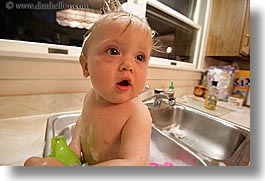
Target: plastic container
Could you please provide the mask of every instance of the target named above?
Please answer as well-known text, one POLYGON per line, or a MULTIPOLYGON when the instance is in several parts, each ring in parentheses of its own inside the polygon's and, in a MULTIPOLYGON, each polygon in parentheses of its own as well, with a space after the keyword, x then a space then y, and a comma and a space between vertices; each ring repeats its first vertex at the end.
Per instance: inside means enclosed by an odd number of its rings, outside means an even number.
POLYGON ((218 92, 219 90, 217 86, 218 82, 219 81, 212 81, 212 86, 208 87, 208 90, 204 105, 204 106, 206 109, 215 110, 216 108, 218 97, 218 92))

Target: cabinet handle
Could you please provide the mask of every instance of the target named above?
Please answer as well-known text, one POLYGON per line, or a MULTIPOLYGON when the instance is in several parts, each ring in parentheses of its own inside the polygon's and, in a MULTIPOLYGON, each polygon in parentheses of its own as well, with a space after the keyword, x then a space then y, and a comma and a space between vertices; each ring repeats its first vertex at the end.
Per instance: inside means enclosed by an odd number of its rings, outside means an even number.
POLYGON ((250 34, 246 34, 245 37, 247 38, 247 42, 245 46, 244 44, 244 47, 248 47, 249 46, 250 38, 250 34))

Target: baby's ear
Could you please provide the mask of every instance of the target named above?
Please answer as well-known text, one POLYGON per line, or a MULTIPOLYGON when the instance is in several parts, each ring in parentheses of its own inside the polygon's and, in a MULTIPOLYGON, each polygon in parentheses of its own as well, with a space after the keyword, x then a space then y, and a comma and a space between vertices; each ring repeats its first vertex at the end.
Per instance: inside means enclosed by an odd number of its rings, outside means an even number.
POLYGON ((79 60, 81 66, 83 71, 83 75, 85 78, 89 76, 88 65, 87 60, 85 56, 86 55, 80 55, 79 60))

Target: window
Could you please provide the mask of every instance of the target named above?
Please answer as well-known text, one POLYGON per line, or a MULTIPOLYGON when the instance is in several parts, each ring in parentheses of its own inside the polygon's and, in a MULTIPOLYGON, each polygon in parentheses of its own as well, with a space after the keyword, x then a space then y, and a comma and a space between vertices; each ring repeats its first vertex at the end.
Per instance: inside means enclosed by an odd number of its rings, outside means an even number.
POLYGON ((198 63, 202 46, 202 35, 204 28, 203 26, 205 21, 204 22, 205 13, 207 2, 198 0, 185 0, 187 1, 179 0, 147 0, 146 15, 148 21, 150 25, 157 33, 155 37, 159 43, 159 47, 152 51, 151 55, 153 60, 154 60, 159 64, 166 64, 183 67, 196 68, 198 63))
MULTIPOLYGON (((104 3, 104 0, 98 0, 76 1, 69 0, 65 1, 45 0, 36 2, 32 0, 23 3, 19 0, 9 1, 5 0, 5 6, 0 7, 0 11, 3 16, 0 22, 1 27, 0 32, 0 39, 8 39, 11 43, 18 42, 26 45, 21 48, 14 50, 23 52, 30 51, 37 53, 47 52, 47 46, 54 46, 50 44, 60 44, 64 48, 69 50, 69 56, 78 56, 76 55, 71 55, 71 49, 75 49, 82 47, 83 37, 89 24, 83 21, 68 23, 64 17, 72 17, 73 14, 79 18, 81 16, 86 16, 85 21, 91 12, 97 13, 104 3), (34 7, 42 7, 42 5, 58 5, 58 3, 64 3, 63 5, 85 6, 78 11, 76 9, 54 8, 28 8, 30 4, 34 7), (30 42, 39 43, 39 47, 42 46, 46 49, 35 48, 33 51, 28 45, 34 45, 30 42)), ((146 12, 147 19, 150 25, 157 33, 156 38, 162 43, 159 47, 159 51, 151 51, 151 63, 167 65, 171 65, 179 67, 198 68, 200 63, 203 58, 203 53, 206 27, 208 7, 211 0, 120 0, 121 3, 128 2, 135 2, 141 6, 143 12, 146 12)), ((10 47, 9 51, 14 51, 11 45, 0 48, 10 47)), ((0 40, 5 45, 9 42, 5 40, 0 40)))
POLYGON ((173 9, 187 17, 191 19, 193 19, 193 17, 195 10, 197 2, 196 0, 157 0, 160 2, 173 9))

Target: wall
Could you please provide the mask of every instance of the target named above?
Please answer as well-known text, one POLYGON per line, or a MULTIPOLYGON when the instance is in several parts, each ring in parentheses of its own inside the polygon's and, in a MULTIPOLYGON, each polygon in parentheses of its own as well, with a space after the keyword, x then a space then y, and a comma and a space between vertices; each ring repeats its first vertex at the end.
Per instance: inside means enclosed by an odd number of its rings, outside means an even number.
POLYGON ((170 85, 171 82, 174 82, 175 92, 175 96, 181 96, 191 94, 193 94, 194 87, 198 84, 201 78, 201 73, 200 71, 190 70, 186 70, 174 68, 168 68, 160 66, 149 66, 146 85, 147 83, 152 88, 159 88, 168 89, 170 85))
MULTIPOLYGON (((72 60, 65 60, 62 58, 56 60, 38 57, 39 58, 12 56, 7 55, 0 52, 0 60, 1 64, 0 73, 0 119, 5 118, 51 113, 81 110, 82 106, 83 100, 86 91, 92 87, 90 80, 82 77, 82 72, 77 58, 72 60)), ((201 72, 188 70, 173 69, 157 66, 150 66, 148 72, 146 85, 147 83, 152 88, 162 88, 167 89, 169 86, 171 81, 173 81, 175 86, 175 95, 180 96, 189 94, 193 94, 194 85, 197 85, 201 77, 201 72)))

